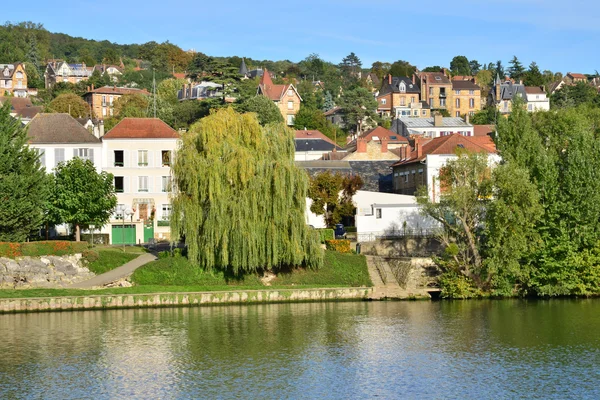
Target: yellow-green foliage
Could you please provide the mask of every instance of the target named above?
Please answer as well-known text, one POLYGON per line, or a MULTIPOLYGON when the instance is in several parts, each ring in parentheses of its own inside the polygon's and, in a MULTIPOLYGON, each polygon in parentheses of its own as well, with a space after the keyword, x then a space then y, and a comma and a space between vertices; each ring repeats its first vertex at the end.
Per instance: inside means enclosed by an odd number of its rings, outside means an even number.
POLYGON ((317 267, 322 263, 323 255, 319 245, 319 234, 305 224, 306 194, 309 182, 306 173, 294 165, 294 133, 283 124, 270 124, 261 128, 254 114, 239 114, 230 108, 218 110, 191 127, 190 131, 183 137, 183 144, 177 155, 173 168, 178 193, 173 200, 172 232, 185 235, 190 260, 209 270, 216 268, 230 268, 237 273, 288 266, 300 266, 317 267))
POLYGON ((333 239, 335 240, 327 240, 325 241, 327 250, 332 250, 341 253, 350 253, 351 251, 350 245, 350 241, 345 239, 341 239, 337 240, 333 239))

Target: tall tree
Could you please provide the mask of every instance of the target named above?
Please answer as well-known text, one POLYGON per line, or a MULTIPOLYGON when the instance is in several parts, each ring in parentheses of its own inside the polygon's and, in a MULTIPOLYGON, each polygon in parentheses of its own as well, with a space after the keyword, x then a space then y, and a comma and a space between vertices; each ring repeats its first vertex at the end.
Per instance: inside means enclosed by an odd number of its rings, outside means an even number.
POLYGON ((493 69, 494 75, 493 73, 494 79, 498 76, 502 79, 504 79, 506 75, 506 72, 502 64, 501 60, 497 60, 496 64, 493 69))
POLYGON ((377 61, 373 63, 370 71, 376 75, 380 80, 382 80, 384 76, 388 75, 390 71, 391 65, 390 63, 377 61))
POLYGON ((145 95, 134 93, 136 94, 125 94, 115 101, 114 106, 114 115, 121 119, 127 117, 143 118, 149 114, 149 100, 145 95))
POLYGON ((523 76, 524 80, 524 84, 527 86, 543 86, 545 82, 544 77, 541 72, 539 68, 535 62, 532 62, 529 67, 529 69, 525 72, 523 76))
POLYGON ((340 222, 343 217, 354 215, 354 205, 352 199, 354 195, 363 185, 362 179, 357 175, 343 175, 338 173, 334 174, 329 171, 325 171, 318 174, 310 179, 310 184, 308 192, 308 196, 312 201, 310 211, 317 215, 323 215, 326 226, 331 227, 340 222))
POLYGON ((336 129, 325 117, 323 112, 319 109, 307 107, 303 104, 302 104, 299 111, 296 116, 294 122, 294 127, 297 129, 306 129, 317 130, 333 140, 336 140, 336 129))
POLYGON ((243 111, 248 112, 256 113, 260 125, 266 125, 272 123, 282 123, 284 120, 279 108, 274 103, 274 102, 264 95, 258 95, 245 102, 243 106, 243 111))
POLYGON ((52 112, 59 113, 69 113, 72 117, 77 118, 87 118, 90 114, 90 106, 79 96, 73 93, 63 93, 58 96, 53 100, 51 101, 49 106, 52 112))
POLYGON ((509 63, 510 65, 508 69, 509 74, 511 78, 517 80, 522 79, 525 72, 525 68, 524 67, 515 55, 512 59, 509 63))
POLYGON ((357 77, 361 69, 362 63, 358 56, 352 51, 348 56, 344 57, 340 65, 340 69, 345 76, 357 77))
POLYGON ((469 61, 470 71, 471 69, 471 75, 477 75, 477 73, 481 70, 482 66, 477 60, 473 60, 469 61))
POLYGON ((370 119, 374 119, 376 115, 377 102, 371 93, 366 88, 357 88, 353 90, 348 90, 343 93, 340 99, 339 104, 343 110, 345 122, 349 125, 354 126, 358 135, 362 134, 362 129, 365 123, 370 119))
POLYGON ((105 172, 98 173, 94 165, 90 160, 86 160, 76 157, 65 163, 60 163, 55 170, 55 174, 51 206, 51 214, 55 215, 59 221, 71 224, 75 226, 76 241, 80 241, 80 228, 92 225, 101 226, 107 223, 117 204, 117 198, 114 191, 113 178, 112 174, 105 172))
POLYGON ((44 211, 49 195, 49 180, 41 163, 37 152, 27 146, 27 135, 26 130, 21 123, 10 115, 11 109, 10 103, 8 100, 0 109, 0 197, 2 201, 0 207, 0 241, 7 242, 23 242, 30 233, 40 228, 44 219, 44 211))
POLYGON ((265 269, 269 270, 285 266, 319 267, 323 256, 317 235, 305 223, 306 194, 308 187, 307 173, 294 165, 293 132, 280 123, 261 127, 256 117, 250 114, 239 115, 231 108, 223 108, 203 119, 185 135, 173 167, 173 173, 178 191, 173 201, 172 233, 185 235, 190 260, 206 270, 229 269, 238 275, 265 269))
POLYGON ((471 69, 469 61, 466 56, 455 56, 452 60, 450 64, 450 69, 453 75, 465 75, 467 76, 472 74, 471 69))
POLYGON ((416 70, 416 67, 412 65, 408 62, 403 60, 398 60, 391 65, 389 73, 393 76, 402 77, 402 76, 407 77, 411 77, 416 70))

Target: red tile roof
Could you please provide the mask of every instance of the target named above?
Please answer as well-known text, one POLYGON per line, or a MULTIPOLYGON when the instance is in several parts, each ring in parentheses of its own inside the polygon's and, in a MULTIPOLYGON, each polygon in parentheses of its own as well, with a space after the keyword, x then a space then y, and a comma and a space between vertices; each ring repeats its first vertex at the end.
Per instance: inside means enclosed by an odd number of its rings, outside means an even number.
POLYGON ((104 134, 103 139, 177 139, 181 137, 174 129, 158 118, 125 118, 121 121, 105 135, 104 134))
POLYGON ((296 130, 295 133, 295 139, 321 139, 326 141, 329 143, 334 144, 332 145, 337 146, 337 144, 332 140, 319 131, 317 130, 296 130))
POLYGON ((573 73, 569 72, 567 75, 571 76, 572 78, 579 79, 587 79, 586 75, 579 73, 573 73))
POLYGON ((267 69, 265 68, 259 84, 259 88, 262 94, 266 96, 273 101, 277 101, 281 99, 287 90, 290 85, 279 85, 274 84, 267 69))
POLYGON ((423 144, 422 140, 414 144, 422 146, 421 156, 417 157, 417 151, 412 149, 405 159, 401 160, 391 166, 397 166, 415 163, 425 159, 427 155, 448 155, 455 154, 456 148, 463 148, 469 151, 474 152, 496 153, 495 145, 491 138, 482 136, 476 138, 463 136, 459 134, 451 134, 453 135, 444 136, 433 139, 423 144))
POLYGON ((109 86, 105 86, 89 91, 88 93, 111 94, 125 95, 128 94, 140 94, 149 95, 150 93, 145 89, 127 88, 123 87, 109 86))
POLYGON ((373 140, 374 137, 377 137, 380 142, 384 138, 388 138, 388 143, 408 143, 408 139, 398 134, 383 127, 379 126, 364 133, 360 138, 366 139, 368 143, 373 140))
POLYGON ((173 73, 173 77, 176 79, 186 79, 186 73, 173 73))
POLYGON ((474 125, 474 137, 487 136, 488 136, 495 131, 495 126, 493 125, 474 125))

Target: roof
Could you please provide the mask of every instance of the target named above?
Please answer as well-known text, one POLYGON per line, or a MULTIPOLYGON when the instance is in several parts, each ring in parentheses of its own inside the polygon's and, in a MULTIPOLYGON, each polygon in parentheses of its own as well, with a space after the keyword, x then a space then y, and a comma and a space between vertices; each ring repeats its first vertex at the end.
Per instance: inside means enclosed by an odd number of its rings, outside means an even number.
POLYGON ((338 173, 350 175, 357 175, 361 177, 363 182, 362 190, 380 192, 393 192, 393 181, 392 183, 393 173, 391 167, 395 160, 361 161, 327 160, 314 160, 312 161, 296 161, 296 165, 306 170, 309 176, 314 176, 321 172, 330 171, 333 173, 338 173))
POLYGON ((483 136, 487 136, 495 132, 495 126, 493 125, 474 125, 474 136, 476 137, 483 136))
POLYGON ((113 68, 117 70, 120 74, 121 73, 123 72, 123 68, 117 65, 110 65, 102 64, 98 64, 94 66, 93 69, 98 71, 101 73, 102 73, 106 72, 109 68, 113 68))
POLYGON ((367 75, 367 78, 370 78, 372 82, 375 87, 378 87, 381 82, 379 78, 375 73, 372 72, 367 75))
POLYGON ((472 76, 468 76, 456 75, 457 76, 452 76, 451 80, 454 81, 474 81, 476 77, 472 76))
POLYGON ((248 74, 248 70, 246 65, 245 60, 246 59, 242 58, 242 62, 239 69, 238 74, 240 75, 244 75, 244 76, 248 74))
POLYGON ((325 112, 324 111, 324 116, 329 116, 335 114, 339 112, 341 113, 342 112, 342 108, 338 106, 336 106, 331 109, 325 112))
POLYGON ((273 84, 271 77, 266 68, 265 68, 259 84, 259 89, 261 93, 270 99, 274 101, 279 101, 284 95, 290 86, 293 88, 293 85, 277 84, 273 84))
POLYGON ((377 127, 366 132, 361 136, 362 139, 366 139, 368 143, 373 140, 378 140, 380 141, 385 138, 388 139, 388 143, 408 143, 408 139, 404 137, 399 135, 392 131, 380 126, 377 127))
POLYGON ((421 156, 418 156, 416 149, 411 149, 406 158, 395 163, 391 166, 397 166, 410 164, 424 160, 427 155, 454 155, 457 148, 462 148, 472 152, 496 153, 495 145, 491 137, 487 136, 473 137, 469 137, 458 134, 451 134, 451 135, 439 137, 426 142, 418 141, 415 144, 415 148, 418 144, 422 146, 421 156))
POLYGON ((175 79, 186 79, 186 73, 174 73, 172 74, 175 79))
POLYGON ((295 134, 295 147, 297 152, 314 151, 320 151, 327 152, 335 150, 342 150, 341 147, 337 146, 333 141, 318 130, 297 130, 295 134))
POLYGON ((586 79, 587 81, 587 76, 583 74, 579 73, 572 73, 570 72, 566 75, 573 77, 571 78, 580 79, 586 79))
POLYGON ((106 134, 103 136, 103 140, 106 139, 179 139, 180 137, 176 131, 160 119, 156 118, 124 118, 106 134))
POLYGON ((16 62, 18 63, 4 64, 0 64, 0 71, 1 69, 3 73, 5 69, 7 69, 9 73, 9 75, 7 76, 5 76, 2 74, 0 77, 4 78, 12 78, 17 66, 19 66, 21 63, 16 62))
MULTIPOLYGON (((403 124, 409 129, 414 128, 434 128, 434 117, 426 118, 413 118, 407 117, 405 118, 400 118, 399 121, 403 124)), ((442 117, 442 127, 472 127, 471 124, 466 122, 462 119, 458 117, 442 117)))
POLYGON ((453 80, 452 83, 452 89, 455 90, 481 90, 481 89, 478 85, 471 81, 467 80, 453 80))
POLYGON ((28 126, 28 135, 29 143, 34 144, 50 144, 59 143, 63 144, 90 143, 100 143, 100 140, 94 136, 87 130, 76 120, 68 114, 64 113, 38 113, 31 121, 28 126))
POLYGON ((534 87, 529 86, 524 88, 527 94, 545 94, 545 90, 544 90, 543 86, 532 86, 534 87))
POLYGON ((441 85, 446 85, 451 84, 451 82, 446 75, 441 72, 424 72, 420 74, 422 78, 426 78, 427 80, 428 85, 434 85, 438 84, 441 85))
POLYGON ((124 87, 108 86, 104 86, 99 88, 92 90, 86 93, 112 94, 122 95, 131 94, 140 94, 149 95, 150 93, 145 89, 128 88, 124 87))
MULTIPOLYGON (((500 98, 495 100, 511 100, 516 94, 520 94, 524 98, 526 97, 525 86, 522 84, 517 84, 510 81, 506 81, 500 84, 500 98)), ((492 91, 493 94, 496 91, 492 91)))
POLYGON ((305 130, 296 130, 295 133, 295 139, 320 139, 326 141, 335 146, 337 146, 335 142, 329 138, 319 131, 317 130, 309 130, 303 129, 305 130))
POLYGON ((385 95, 391 93, 411 93, 420 94, 420 88, 418 84, 413 82, 411 78, 405 77, 392 77, 390 84, 389 74, 388 77, 383 79, 382 87, 379 93, 379 96, 385 95), (404 89, 401 91, 401 87, 404 89))

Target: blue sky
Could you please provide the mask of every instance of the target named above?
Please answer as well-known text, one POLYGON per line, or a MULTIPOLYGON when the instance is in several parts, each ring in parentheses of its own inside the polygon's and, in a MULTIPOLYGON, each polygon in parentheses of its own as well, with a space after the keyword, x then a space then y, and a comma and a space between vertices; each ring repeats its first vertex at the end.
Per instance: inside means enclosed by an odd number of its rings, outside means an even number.
POLYGON ((236 55, 260 59, 299 61, 311 53, 317 53, 324 59, 337 63, 350 52, 355 52, 366 67, 375 61, 407 60, 421 68, 432 65, 447 66, 454 55, 464 55, 481 63, 502 60, 505 66, 514 54, 526 65, 535 60, 541 68, 556 71, 590 73, 600 69, 600 3, 596 0, 479 0, 431 1, 359 0, 250 1, 246 0, 212 1, 99 1, 80 0, 59 5, 37 0, 31 0, 26 7, 4 8, 0 20, 15 22, 27 20, 42 23, 48 30, 94 39, 106 39, 120 44, 169 41, 187 49, 192 49, 216 56, 236 55))

